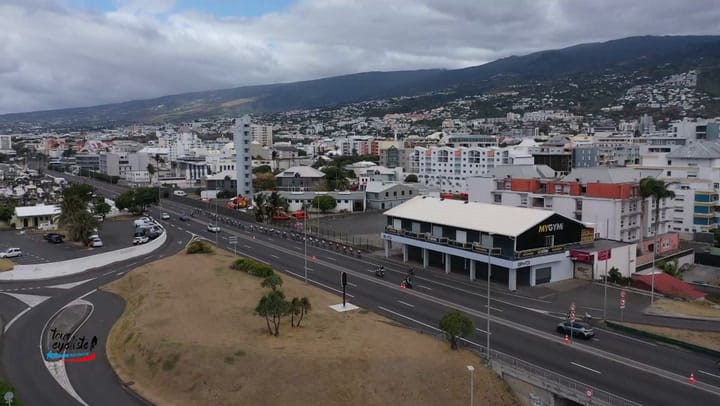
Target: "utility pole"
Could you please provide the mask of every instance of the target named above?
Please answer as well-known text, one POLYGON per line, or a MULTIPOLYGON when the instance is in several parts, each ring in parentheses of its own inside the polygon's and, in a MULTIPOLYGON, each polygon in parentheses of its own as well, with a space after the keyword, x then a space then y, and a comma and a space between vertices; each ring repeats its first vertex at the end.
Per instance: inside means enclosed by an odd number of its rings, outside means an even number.
POLYGON ((308 257, 307 248, 307 204, 303 203, 303 212, 304 218, 303 216, 304 223, 303 221, 304 241, 304 281, 306 285, 308 281, 308 274, 307 255, 308 257))
MULTIPOLYGON (((606 258, 605 263, 604 289, 603 310, 603 321, 607 320, 606 319, 607 309, 607 290, 608 268, 607 270, 609 258, 606 258)), ((610 218, 606 219, 606 238, 609 239, 609 219, 610 218)))
POLYGON ((488 361, 490 360, 491 338, 490 339, 491 331, 490 321, 491 291, 490 283, 491 281, 491 267, 492 269, 491 261, 493 249, 492 234, 489 235, 490 242, 488 252, 487 282, 487 319, 486 331, 487 341, 486 345, 487 353, 487 357, 488 361))

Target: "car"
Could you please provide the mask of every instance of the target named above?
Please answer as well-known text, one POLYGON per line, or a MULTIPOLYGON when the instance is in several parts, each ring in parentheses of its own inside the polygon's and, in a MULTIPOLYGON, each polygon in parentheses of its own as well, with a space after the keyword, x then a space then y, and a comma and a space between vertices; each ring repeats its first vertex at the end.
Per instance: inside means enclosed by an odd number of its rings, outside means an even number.
POLYGON ((187 221, 190 219, 185 215, 180 215, 178 219, 181 221, 187 221))
POLYGON ((89 241, 89 246, 95 248, 99 247, 103 247, 103 243, 101 239, 99 238, 94 238, 89 241))
POLYGON ((588 339, 594 336, 595 334, 593 327, 589 324, 585 322, 577 321, 572 322, 568 321, 564 321, 559 323, 557 327, 557 332, 565 334, 572 334, 573 337, 580 337, 588 339))
POLYGON ((220 232, 220 227, 216 225, 208 224, 207 229, 210 232, 216 233, 220 232))
POLYGON ((61 234, 57 233, 47 233, 43 235, 43 239, 49 242, 54 243, 62 243, 65 236, 61 234))
POLYGON ((23 254, 20 248, 8 248, 7 250, 0 252, 0 258, 6 258, 19 257, 23 255, 23 254))
POLYGON ((162 213, 161 218, 163 220, 170 220, 170 215, 167 213, 162 213))
POLYGON ((137 245, 146 243, 149 241, 149 237, 145 236, 136 236, 138 237, 134 237, 133 242, 134 245, 137 245))

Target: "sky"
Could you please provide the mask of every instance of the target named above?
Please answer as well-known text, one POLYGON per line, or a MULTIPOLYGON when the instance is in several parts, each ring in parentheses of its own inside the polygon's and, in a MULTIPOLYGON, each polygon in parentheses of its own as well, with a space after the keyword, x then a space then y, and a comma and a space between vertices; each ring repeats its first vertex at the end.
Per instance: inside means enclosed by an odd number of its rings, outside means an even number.
POLYGON ((719 34, 720 2, 713 0, 280 0, 0 0, 0 114, 96 105, 196 91, 312 79, 359 72, 438 68, 452 69, 482 64, 507 56, 638 35, 719 34))

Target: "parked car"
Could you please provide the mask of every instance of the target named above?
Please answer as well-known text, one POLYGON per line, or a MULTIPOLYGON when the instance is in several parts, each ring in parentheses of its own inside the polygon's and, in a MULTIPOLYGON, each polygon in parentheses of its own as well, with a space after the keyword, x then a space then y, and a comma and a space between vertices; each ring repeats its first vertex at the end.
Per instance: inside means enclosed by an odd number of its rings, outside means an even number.
POLYGON ((19 257, 23 255, 21 249, 19 248, 8 248, 7 250, 0 252, 0 258, 4 258, 19 257))
POLYGON ((181 190, 176 190, 172 193, 176 196, 184 197, 187 196, 187 193, 181 190))
POLYGON ((149 241, 149 237, 145 236, 138 236, 133 239, 133 244, 136 245, 147 243, 149 241))
POLYGON ((103 243, 101 239, 99 238, 94 238, 89 241, 89 246, 94 247, 92 248, 103 247, 103 243))
POLYGON ((572 322, 568 321, 564 321, 557 325, 557 331, 564 334, 570 334, 574 337, 580 337, 588 339, 594 336, 595 334, 594 330, 591 325, 585 322, 577 321, 572 322))
POLYGON ((220 232, 220 227, 216 225, 208 224, 207 229, 210 232, 216 233, 220 232))
POLYGON ((163 220, 170 220, 170 215, 167 213, 162 213, 161 218, 163 220))
POLYGON ((65 236, 61 234, 57 233, 47 233, 43 235, 43 239, 49 242, 54 243, 62 243, 65 236))

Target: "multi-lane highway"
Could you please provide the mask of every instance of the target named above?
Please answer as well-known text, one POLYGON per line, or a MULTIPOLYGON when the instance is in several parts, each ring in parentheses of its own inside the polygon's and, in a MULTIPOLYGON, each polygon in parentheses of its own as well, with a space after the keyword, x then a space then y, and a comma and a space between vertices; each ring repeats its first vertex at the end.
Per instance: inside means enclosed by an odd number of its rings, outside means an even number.
MULTIPOLYGON (((517 357, 586 384, 590 388, 606 390, 622 397, 647 405, 680 404, 715 404, 720 402, 720 372, 711 358, 691 352, 628 336, 600 328, 595 339, 588 341, 574 340, 568 345, 553 329, 560 319, 547 301, 519 297, 500 290, 493 290, 490 307, 492 348, 517 357), (692 372, 698 381, 692 384, 687 380, 692 372)), ((440 274, 419 271, 415 278, 415 289, 405 291, 398 286, 405 275, 405 270, 380 258, 365 256, 359 259, 310 244, 308 248, 309 265, 309 282, 338 293, 340 271, 349 273, 349 298, 352 303, 373 310, 418 329, 432 330, 442 315, 452 308, 464 310, 475 319, 478 332, 470 341, 482 345, 486 344, 485 323, 487 298, 483 287, 447 278, 440 274), (381 263, 387 270, 385 279, 375 278, 372 270, 381 263)), ((275 234, 257 232, 221 224, 223 230, 217 238, 221 246, 230 249, 228 236, 237 236, 237 252, 268 263, 276 269, 299 278, 303 277, 304 242, 283 238, 275 234)), ((168 225, 169 235, 189 235, 188 232, 205 236, 213 242, 216 235, 205 231, 209 218, 202 216, 193 217, 188 223, 176 220, 180 213, 188 213, 190 208, 173 201, 163 200, 162 207, 173 216, 168 225)), ((28 314, 11 329, 6 341, 26 328, 25 323, 35 320, 28 314)), ((112 195, 120 194, 124 189, 113 185, 97 184, 99 191, 112 195)), ((117 305, 106 299, 107 324, 118 314, 117 305)), ((6 369, 10 366, 5 349, 3 359, 6 369)), ((78 388, 78 392, 85 391, 86 396, 92 396, 91 390, 78 388)), ((77 372, 69 371, 72 381, 77 372)), ((38 319, 50 316, 43 313, 38 319)), ((15 375, 8 373, 15 382, 15 375)))

